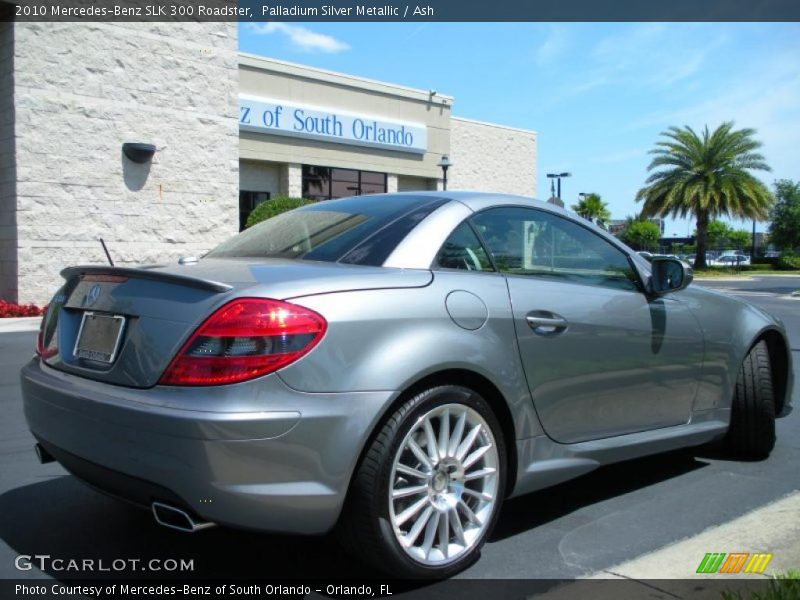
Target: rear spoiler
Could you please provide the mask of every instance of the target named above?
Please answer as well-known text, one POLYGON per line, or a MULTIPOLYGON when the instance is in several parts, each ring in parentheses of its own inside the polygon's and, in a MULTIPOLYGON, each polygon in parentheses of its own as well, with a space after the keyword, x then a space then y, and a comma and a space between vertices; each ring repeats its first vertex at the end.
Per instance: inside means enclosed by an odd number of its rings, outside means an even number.
POLYGON ((108 275, 121 276, 138 279, 145 279, 171 283, 218 293, 226 292, 232 289, 230 285, 220 282, 184 275, 155 270, 159 265, 152 267, 126 267, 94 266, 89 265, 85 266, 74 266, 63 269, 59 274, 67 280, 84 275, 108 275))

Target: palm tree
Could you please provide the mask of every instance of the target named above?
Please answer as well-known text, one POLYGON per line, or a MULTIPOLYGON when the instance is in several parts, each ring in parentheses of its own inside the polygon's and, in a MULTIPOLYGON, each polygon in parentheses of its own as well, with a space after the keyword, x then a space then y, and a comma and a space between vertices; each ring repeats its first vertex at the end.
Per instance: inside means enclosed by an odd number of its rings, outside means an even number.
POLYGON ((652 172, 636 196, 637 201, 644 200, 642 215, 647 216, 692 216, 696 219, 697 249, 694 268, 706 268, 707 229, 710 221, 724 215, 748 219, 765 220, 773 198, 765 185, 751 174, 752 170, 771 171, 762 155, 755 151, 763 145, 753 138, 755 129, 733 130, 733 122, 725 122, 710 134, 707 125, 700 136, 687 125, 682 128, 672 127, 661 134, 663 138, 650 153, 655 156, 647 169, 652 172))
POLYGON ((610 219, 610 213, 605 202, 603 202, 600 195, 595 193, 591 193, 583 196, 579 202, 571 207, 578 215, 588 220, 600 224, 604 223, 610 219))

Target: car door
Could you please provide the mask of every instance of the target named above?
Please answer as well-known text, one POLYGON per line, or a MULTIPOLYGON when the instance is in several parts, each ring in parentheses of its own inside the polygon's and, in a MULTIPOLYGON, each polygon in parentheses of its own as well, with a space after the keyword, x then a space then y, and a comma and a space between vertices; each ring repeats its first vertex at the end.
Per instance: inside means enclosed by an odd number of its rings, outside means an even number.
POLYGON ((570 443, 683 424, 689 421, 702 366, 703 340, 699 325, 687 306, 674 294, 656 298, 646 295, 626 253, 606 239, 577 222, 547 211, 520 207, 500 207, 483 211, 472 218, 473 227, 480 233, 498 270, 506 275, 520 354, 535 408, 548 435, 560 443, 570 443))

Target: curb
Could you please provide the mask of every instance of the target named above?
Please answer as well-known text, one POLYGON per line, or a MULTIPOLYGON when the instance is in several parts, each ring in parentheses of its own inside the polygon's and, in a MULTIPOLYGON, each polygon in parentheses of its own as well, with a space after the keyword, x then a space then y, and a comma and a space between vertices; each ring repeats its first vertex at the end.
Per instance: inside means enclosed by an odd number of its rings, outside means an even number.
POLYGON ((3 318, 0 318, 0 333, 27 332, 38 331, 41 321, 41 316, 36 317, 3 318))
POLYGON ((718 600, 726 583, 736 587, 766 581, 770 577, 791 569, 797 569, 800 564, 800 492, 794 492, 737 518, 623 563, 582 576, 578 581, 566 583, 539 597, 548 600, 572 600, 576 598, 590 598, 594 600, 618 600, 624 590, 624 597, 651 600, 673 600, 683 598, 698 598, 718 600), (706 553, 725 552, 769 553, 771 557, 763 573, 757 574, 730 573, 698 574, 698 565, 706 553))

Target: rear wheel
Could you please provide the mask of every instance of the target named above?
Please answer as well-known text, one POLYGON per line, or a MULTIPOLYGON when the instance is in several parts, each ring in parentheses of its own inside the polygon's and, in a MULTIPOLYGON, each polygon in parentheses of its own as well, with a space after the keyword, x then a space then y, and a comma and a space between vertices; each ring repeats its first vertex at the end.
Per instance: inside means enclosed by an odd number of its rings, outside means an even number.
POLYGON ((775 405, 769 355, 766 343, 762 340, 753 347, 745 358, 739 371, 732 406, 731 420, 726 439, 727 446, 734 454, 749 458, 762 459, 768 457, 775 445, 775 405))
POLYGON ((468 388, 446 385, 427 389, 409 400, 395 411, 372 442, 354 478, 339 530, 340 537, 348 549, 384 571, 407 577, 446 577, 472 564, 497 518, 505 487, 505 449, 500 427, 490 407, 480 395, 468 388))

